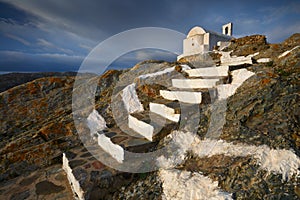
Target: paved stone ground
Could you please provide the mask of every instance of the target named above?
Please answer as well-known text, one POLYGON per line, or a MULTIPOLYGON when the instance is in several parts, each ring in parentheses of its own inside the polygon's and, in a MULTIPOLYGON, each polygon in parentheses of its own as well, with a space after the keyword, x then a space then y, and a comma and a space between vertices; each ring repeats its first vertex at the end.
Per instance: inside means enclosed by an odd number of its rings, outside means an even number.
POLYGON ((27 176, 20 176, 14 179, 4 182, 0 183, 0 199, 20 200, 27 199, 41 199, 49 200, 47 199, 68 200, 73 200, 74 198, 70 185, 68 181, 65 173, 61 165, 55 165, 48 168, 36 171, 27 176))

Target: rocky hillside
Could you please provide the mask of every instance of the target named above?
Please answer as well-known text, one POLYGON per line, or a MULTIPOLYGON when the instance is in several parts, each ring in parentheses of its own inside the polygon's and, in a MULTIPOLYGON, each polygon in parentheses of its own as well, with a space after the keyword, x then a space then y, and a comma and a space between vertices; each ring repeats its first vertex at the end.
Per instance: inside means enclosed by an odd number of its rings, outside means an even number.
POLYGON ((76 72, 41 72, 39 73, 9 73, 0 75, 0 92, 6 91, 7 90, 13 87, 32 81, 36 79, 44 77, 61 76, 76 76, 76 72))
POLYGON ((300 77, 300 34, 295 34, 280 44, 268 44, 264 36, 256 35, 232 40, 229 46, 222 50, 217 50, 206 55, 194 55, 173 63, 159 61, 146 61, 138 64, 131 69, 122 71, 112 70, 98 77, 91 74, 76 77, 72 74, 47 77, 32 76, 12 85, 0 94, 0 199, 74 199, 76 195, 80 199, 300 199, 299 169, 300 165, 300 109, 299 105, 300 77), (122 167, 118 169, 97 159, 94 147, 107 139, 107 144, 129 152, 150 153, 167 147, 166 161, 159 161, 161 166, 174 162, 171 168, 160 167, 154 171, 144 170, 149 166, 130 160, 133 169, 143 169, 138 172, 119 170, 123 167, 115 159, 127 164, 128 155, 125 151, 124 157, 104 152, 101 156, 122 167), (215 66, 222 71, 226 62, 228 67, 222 77, 212 77, 202 84, 209 84, 204 88, 184 88, 184 83, 179 79, 199 80, 191 77, 192 70, 215 66), (72 113, 72 95, 75 79, 78 85, 74 91, 88 99, 87 91, 84 85, 97 85, 95 97, 88 100, 95 103, 95 107, 82 108, 79 113, 72 113), (138 137, 139 130, 137 125, 128 125, 134 118, 140 126, 152 127, 155 133, 151 140, 138 137), (191 92, 195 95, 201 94, 201 102, 198 98, 186 99, 184 94, 181 99, 167 99, 160 91, 183 92, 187 95, 191 92), (153 113, 156 105, 156 112, 164 111, 168 119, 153 113), (240 64, 235 64, 231 61, 239 59, 247 62, 240 64), (221 96, 224 88, 232 94, 221 96), (84 141, 80 131, 88 133, 84 141), (172 142, 172 137, 175 142, 174 148, 167 145, 172 142), (179 84, 174 86, 175 78, 179 84), (74 124, 74 119, 78 120, 78 124, 74 124))

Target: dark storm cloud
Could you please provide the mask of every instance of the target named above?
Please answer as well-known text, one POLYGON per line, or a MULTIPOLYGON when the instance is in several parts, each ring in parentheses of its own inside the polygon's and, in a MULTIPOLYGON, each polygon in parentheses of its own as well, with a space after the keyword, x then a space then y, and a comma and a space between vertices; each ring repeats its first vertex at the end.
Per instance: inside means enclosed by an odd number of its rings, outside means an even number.
MULTIPOLYGON (((129 0, 91 0, 87 1, 77 0, 45 0, 41 1, 35 0, 0 0, 0 58, 1 62, 0 71, 8 66, 39 66, 43 69, 43 60, 48 69, 61 70, 62 66, 76 65, 74 69, 79 67, 80 61, 73 62, 74 58, 83 58, 100 42, 116 34, 129 29, 141 27, 163 27, 179 31, 186 34, 192 26, 199 25, 214 31, 220 32, 221 25, 230 21, 234 23, 234 36, 238 37, 253 34, 265 34, 270 42, 279 42, 296 32, 300 32, 300 24, 299 20, 300 14, 300 1, 282 1, 278 0, 270 1, 238 1, 234 0, 220 1, 212 0, 208 1, 190 0, 192 1, 174 0, 141 0, 137 1, 129 0), (23 60, 17 56, 13 59, 2 56, 8 52, 17 54, 21 54, 29 59, 23 60), (48 55, 55 55, 52 63, 48 55)), ((180 45, 183 41, 177 41, 180 45)))
POLYGON ((31 0, 24 1, 16 0, 3 0, 40 18, 45 21, 39 21, 44 28, 55 26, 75 34, 98 41, 117 33, 129 29, 138 27, 153 26, 171 28, 179 31, 186 32, 194 25, 198 24, 211 29, 216 30, 220 29, 220 25, 229 21, 237 22, 238 36, 245 30, 250 33, 254 27, 249 26, 248 21, 254 21, 257 26, 255 27, 258 31, 262 30, 261 24, 276 18, 280 18, 283 14, 288 15, 289 11, 294 12, 299 8, 299 4, 295 1, 286 1, 283 3, 280 1, 254 1, 217 1, 213 0, 209 1, 188 1, 156 0, 152 1, 146 0, 138 0, 140 1, 128 0, 124 1, 118 0, 97 1, 97 0, 86 1, 76 0, 45 0, 41 1, 31 0))
POLYGON ((205 22, 205 18, 209 12, 213 12, 215 6, 218 2, 210 1, 185 1, 157 0, 156 1, 142 0, 138 1, 130 0, 123 1, 119 0, 100 1, 94 0, 90 1, 72 0, 45 0, 41 1, 31 0, 24 1, 14 0, 3 0, 8 3, 12 4, 16 7, 36 16, 41 19, 35 19, 39 24, 45 28, 54 26, 79 35, 85 37, 99 41, 114 34, 133 28, 149 26, 171 28, 183 32, 187 32, 190 27, 191 18, 199 24, 205 22))

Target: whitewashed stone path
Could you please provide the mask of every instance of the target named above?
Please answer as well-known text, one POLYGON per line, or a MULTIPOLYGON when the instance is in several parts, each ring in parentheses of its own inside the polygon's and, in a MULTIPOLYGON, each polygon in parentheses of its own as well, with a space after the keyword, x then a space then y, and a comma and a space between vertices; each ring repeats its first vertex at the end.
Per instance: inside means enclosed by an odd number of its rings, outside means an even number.
POLYGON ((77 198, 81 200, 84 199, 84 191, 81 186, 79 180, 77 180, 71 167, 70 168, 68 157, 67 159, 65 152, 63 155, 62 161, 63 159, 63 170, 66 172, 68 180, 71 186, 72 190, 74 193, 74 197, 76 196, 77 198))
POLYGON ((160 170, 159 174, 163 183, 163 189, 164 193, 162 195, 162 199, 178 199, 185 200, 204 199, 223 200, 228 199, 226 200, 232 199, 230 193, 222 192, 218 186, 218 183, 213 181, 207 177, 200 174, 200 173, 184 171, 172 169, 170 170, 160 170))
POLYGON ((175 114, 175 109, 169 107, 163 104, 154 103, 150 102, 149 107, 150 111, 159 115, 166 118, 167 119, 175 122, 179 122, 180 118, 180 114, 175 114))
MULTIPOLYGON (((157 163, 161 168, 158 173, 162 182, 163 192, 162 197, 167 200, 198 199, 231 199, 231 194, 221 190, 218 186, 218 182, 215 182, 200 173, 195 173, 167 168, 184 162, 186 154, 189 150, 199 157, 210 157, 214 155, 224 155, 234 157, 240 157, 253 156, 261 170, 265 170, 269 173, 282 174, 282 180, 286 180, 295 175, 299 175, 300 160, 295 153, 289 150, 278 150, 272 149, 266 145, 258 146, 242 144, 233 144, 222 140, 212 139, 208 139, 200 140, 198 136, 189 132, 177 131, 173 131, 164 139, 171 138, 178 148, 170 158, 160 157, 157 159, 157 163)), ((190 104, 200 104, 202 101, 202 93, 191 91, 191 89, 216 89, 218 94, 218 99, 223 100, 233 95, 240 86, 249 78, 255 74, 244 68, 232 71, 232 82, 229 84, 216 84, 220 79, 229 76, 229 66, 234 66, 246 64, 252 64, 252 58, 255 54, 244 57, 231 57, 229 52, 222 52, 221 65, 222 66, 196 69, 192 69, 186 65, 182 65, 182 70, 188 74, 188 78, 184 79, 172 79, 172 90, 160 90, 161 97, 172 101, 176 100, 190 104), (187 89, 185 92, 181 89, 187 89)), ((154 127, 149 124, 134 117, 132 114, 138 112, 143 112, 144 110, 135 90, 136 85, 133 83, 122 90, 122 99, 128 114, 128 127, 138 133, 149 141, 153 141, 154 127)), ((102 134, 97 137, 98 144, 118 162, 121 163, 124 161, 124 149, 120 146, 112 142, 109 137, 102 134)), ((180 122, 180 114, 176 114, 174 109, 162 104, 150 102, 148 111, 154 113, 174 122, 180 122)), ((105 129, 106 125, 104 119, 94 110, 87 119, 87 124, 92 134, 105 129)), ((68 163, 66 156, 64 154, 63 161, 63 167, 67 174, 70 182, 74 191, 80 199, 84 199, 80 185, 73 175, 68 163)), ((144 79, 169 73, 175 70, 175 66, 161 71, 149 74, 140 75, 139 78, 144 79)), ((266 62, 270 60, 261 60, 261 62, 266 62)))
POLYGON ((300 46, 297 46, 295 47, 290 50, 288 50, 279 55, 278 58, 281 58, 286 56, 290 53, 298 48, 300 48, 300 46))

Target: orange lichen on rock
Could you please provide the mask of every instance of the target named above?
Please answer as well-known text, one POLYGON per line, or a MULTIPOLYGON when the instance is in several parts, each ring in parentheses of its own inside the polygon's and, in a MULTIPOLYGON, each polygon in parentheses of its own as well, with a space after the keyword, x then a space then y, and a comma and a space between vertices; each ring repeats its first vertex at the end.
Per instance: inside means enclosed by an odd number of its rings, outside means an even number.
POLYGON ((72 135, 71 129, 67 128, 63 122, 54 122, 56 123, 51 123, 44 127, 39 130, 39 135, 44 139, 47 141, 51 139, 56 138, 62 136, 72 135))
POLYGON ((30 94, 35 94, 39 92, 40 90, 40 88, 34 83, 36 82, 31 82, 27 85, 27 89, 30 94))
POLYGON ((270 83, 271 81, 272 80, 265 78, 267 79, 263 79, 261 82, 261 84, 265 85, 266 84, 270 83))
POLYGON ((154 97, 158 95, 157 91, 153 88, 146 85, 143 85, 139 87, 139 90, 143 92, 145 94, 150 97, 154 97))
POLYGON ((119 72, 118 70, 109 70, 105 72, 101 77, 102 78, 107 78, 119 72))

